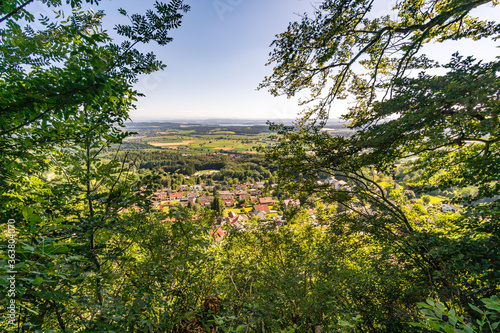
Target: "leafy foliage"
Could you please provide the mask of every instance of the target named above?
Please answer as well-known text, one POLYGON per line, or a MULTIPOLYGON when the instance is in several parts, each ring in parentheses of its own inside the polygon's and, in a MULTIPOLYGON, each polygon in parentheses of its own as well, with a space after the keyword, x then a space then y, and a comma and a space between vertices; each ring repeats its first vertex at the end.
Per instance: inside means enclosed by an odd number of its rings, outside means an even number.
MULTIPOLYGON (((187 6, 175 0, 140 15, 120 11, 132 24, 116 26, 117 32, 127 40, 116 46, 100 26, 104 13, 77 10, 82 1, 68 1, 73 10, 67 19, 62 12, 55 22, 41 18, 42 29, 21 28, 20 21, 33 22, 27 2, 7 1, 0 4, 2 44, 0 83, 0 160, 1 220, 16 219, 16 299, 18 307, 16 328, 0 322, 3 331, 68 332, 347 332, 417 332, 423 329, 451 332, 492 332, 498 329, 499 242, 498 223, 499 62, 484 63, 454 55, 441 77, 423 73, 416 77, 404 77, 409 68, 428 68, 437 64, 416 55, 423 43, 453 39, 493 37, 498 33, 498 24, 469 17, 470 10, 493 1, 401 1, 396 4, 397 18, 365 19, 373 4, 364 0, 325 0, 313 18, 294 23, 277 39, 271 61, 278 63, 273 76, 265 82, 276 93, 294 94, 305 87, 321 100, 318 108, 306 110, 304 121, 316 115, 324 121, 333 100, 347 92, 355 93, 358 103, 347 116, 354 135, 333 137, 316 125, 291 127, 272 124, 278 144, 267 151, 267 162, 258 158, 195 157, 182 159, 164 153, 121 151, 117 148, 129 134, 122 127, 139 94, 131 88, 138 75, 164 68, 153 54, 141 54, 134 46, 154 40, 163 46, 171 41, 167 31, 178 27, 187 6), (152 193, 158 188, 200 183, 201 177, 184 177, 204 168, 221 169, 207 184, 279 179, 281 189, 263 188, 266 196, 299 198, 304 206, 280 203, 287 214, 285 222, 223 219, 223 201, 216 194, 211 209, 170 207, 167 214, 151 209, 152 193), (453 196, 447 207, 433 207, 431 193, 438 191, 453 196), (356 64, 366 66, 368 77, 355 73, 356 64), (392 93, 376 101, 378 88, 392 93), (421 302, 429 297, 441 300, 421 302)), ((1 285, 9 285, 2 265, 1 285)), ((45 5, 60 6, 61 1, 46 0, 45 5)), ((3 263, 9 258, 2 252, 3 263)))
MULTIPOLYGON (((73 11, 67 18, 61 10, 54 22, 43 16, 39 21, 41 29, 37 31, 29 25, 21 27, 21 17, 28 23, 34 21, 26 6, 32 1, 21 3, 11 1, 2 3, 4 25, 1 29, 0 118, 0 165, 2 198, 0 209, 1 220, 16 219, 16 311, 16 327, 1 321, 2 329, 17 331, 70 331, 91 332, 108 330, 120 316, 121 306, 131 306, 126 299, 123 304, 121 285, 117 281, 125 282, 129 273, 118 269, 136 258, 130 250, 134 246, 138 224, 152 219, 158 221, 150 212, 151 192, 130 173, 130 166, 122 163, 116 155, 106 160, 101 157, 102 152, 121 142, 130 133, 120 130, 139 93, 130 87, 140 73, 150 73, 165 67, 151 54, 144 55, 133 48, 137 43, 155 41, 162 45, 171 42, 166 31, 179 26, 182 14, 190 8, 177 0, 167 4, 156 3, 156 12, 148 11, 146 17, 135 15, 133 19, 150 24, 153 20, 155 25, 146 29, 140 26, 121 26, 118 32, 130 40, 116 46, 100 26, 105 13, 79 10, 80 1, 67 1, 73 11), (45 176, 51 171, 57 176, 52 181, 45 176), (134 214, 123 213, 130 209, 139 211, 134 214)), ((2 264, 2 286, 7 284, 5 273, 7 266, 2 264)), ((61 1, 43 1, 50 6, 61 7, 61 1)), ((128 317, 132 326, 144 318, 128 317)), ((2 253, 2 262, 7 259, 6 253, 2 253)), ((5 305, 8 298, 2 298, 5 305)))
POLYGON ((271 93, 292 96, 307 89, 312 97, 304 102, 320 101, 306 110, 295 126, 270 125, 280 143, 269 150, 266 158, 279 164, 279 178, 286 191, 305 197, 313 194, 324 202, 337 205, 339 214, 329 220, 335 234, 349 233, 366 235, 414 270, 422 292, 432 292, 448 302, 462 306, 498 292, 498 200, 498 89, 498 61, 484 63, 455 54, 447 65, 441 67, 446 74, 438 76, 423 72, 416 77, 406 75, 409 69, 428 69, 440 66, 419 53, 426 42, 466 38, 492 38, 498 36, 498 24, 469 17, 469 11, 492 1, 398 1, 393 11, 397 17, 366 18, 372 7, 372 1, 324 1, 315 12, 315 18, 304 17, 301 22, 291 23, 287 31, 278 36, 270 61, 275 66, 273 75, 265 80, 261 87, 270 87, 271 93), (332 136, 322 130, 335 99, 344 98, 349 94, 355 95, 356 103, 343 117, 355 133, 349 137, 332 136), (436 191, 456 193, 447 209, 459 211, 454 213, 440 212, 418 202, 418 196, 436 191), (398 188, 381 181, 379 175, 394 174, 398 164, 414 175, 398 188), (341 187, 334 187, 326 181, 329 175, 346 182, 341 187), (416 198, 408 196, 412 190, 416 198))
POLYGON ((310 91, 310 98, 303 100, 302 104, 317 103, 304 110, 302 121, 318 118, 324 122, 328 119, 329 111, 335 99, 347 97, 348 93, 355 94, 357 102, 347 119, 361 117, 377 96, 389 97, 395 80, 403 77, 410 69, 425 69, 434 67, 435 63, 419 52, 425 44, 437 41, 456 40, 465 38, 476 39, 496 37, 500 31, 500 27, 496 22, 483 20, 469 15, 473 9, 487 4, 496 5, 497 1, 485 0, 470 1, 466 0, 446 0, 428 1, 406 0, 397 1, 391 16, 368 18, 374 4, 373 0, 328 0, 322 2, 314 12, 313 18, 305 14, 301 21, 291 23, 286 31, 280 34, 273 43, 274 49, 271 55, 268 65, 274 65, 273 74, 265 79, 260 88, 268 87, 273 95, 282 95, 293 96, 304 89, 310 91))
POLYGON ((472 304, 468 304, 477 314, 481 315, 481 319, 477 319, 475 323, 469 318, 465 318, 458 315, 454 308, 447 310, 442 303, 429 300, 424 303, 419 303, 420 310, 425 319, 425 323, 413 323, 414 326, 428 329, 432 331, 447 332, 465 332, 469 333, 478 332, 495 332, 498 328, 500 324, 500 302, 497 296, 482 299, 483 305, 486 309, 482 310, 472 304))
POLYGON ((498 282, 498 235, 496 225, 498 218, 498 147, 497 143, 498 131, 498 63, 481 64, 456 56, 447 67, 451 71, 440 78, 427 75, 395 81, 394 97, 387 101, 373 104, 368 115, 362 118, 353 118, 352 128, 358 129, 352 137, 333 137, 316 127, 298 129, 279 125, 271 125, 281 136, 279 146, 270 150, 267 157, 269 161, 279 161, 279 177, 288 192, 315 194, 325 202, 334 203, 347 209, 345 213, 332 220, 339 232, 360 232, 368 234, 393 250, 401 260, 416 266, 426 275, 431 277, 430 286, 444 297, 466 305, 468 297, 476 298, 477 293, 487 296, 494 295, 498 282), (462 212, 451 220, 446 214, 428 215, 427 211, 397 189, 390 189, 376 181, 378 172, 391 172, 397 163, 405 159, 410 171, 418 174, 406 187, 416 189, 419 194, 438 189, 477 187, 477 193, 454 197, 452 203, 464 206, 462 212), (338 189, 326 183, 318 185, 321 173, 347 180, 346 186, 338 189))

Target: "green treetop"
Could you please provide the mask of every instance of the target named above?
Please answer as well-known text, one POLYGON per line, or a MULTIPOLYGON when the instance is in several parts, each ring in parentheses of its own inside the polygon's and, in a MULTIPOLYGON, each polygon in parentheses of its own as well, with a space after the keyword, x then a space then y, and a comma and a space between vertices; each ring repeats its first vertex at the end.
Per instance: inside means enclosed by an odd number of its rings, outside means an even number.
POLYGON ((272 45, 274 49, 268 64, 274 66, 273 74, 265 79, 259 88, 268 88, 273 95, 293 96, 305 89, 310 93, 310 97, 303 100, 302 105, 311 105, 303 111, 303 120, 318 118, 325 121, 335 100, 345 98, 350 94, 355 94, 357 102, 345 119, 364 114, 366 107, 379 96, 389 97, 395 79, 403 77, 410 69, 424 69, 432 67, 436 64, 420 52, 424 45, 433 42, 443 42, 448 40, 492 38, 498 36, 500 29, 500 24, 471 16, 469 12, 481 6, 497 6, 498 0, 429 0, 425 1, 411 0, 398 0, 391 12, 395 15, 369 18, 374 4, 374 0, 328 0, 322 2, 314 12, 313 16, 304 15, 301 21, 290 23, 287 30, 279 35, 272 45))

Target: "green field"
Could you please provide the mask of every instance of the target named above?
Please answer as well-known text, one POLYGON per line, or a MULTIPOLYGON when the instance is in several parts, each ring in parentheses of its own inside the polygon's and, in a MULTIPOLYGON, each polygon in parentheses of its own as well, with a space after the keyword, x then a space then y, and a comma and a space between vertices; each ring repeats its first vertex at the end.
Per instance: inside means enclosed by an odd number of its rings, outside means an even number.
POLYGON ((446 200, 448 198, 436 196, 430 196, 430 204, 433 204, 440 203, 446 200))
POLYGON ((146 135, 140 135, 127 138, 126 142, 148 144, 153 149, 166 149, 183 153, 202 154, 212 153, 231 152, 249 154, 254 154, 258 153, 258 147, 268 147, 276 144, 270 137, 270 133, 248 134, 249 135, 233 134, 236 132, 219 129, 210 131, 206 134, 194 134, 192 130, 167 129, 169 130, 160 131, 146 135))

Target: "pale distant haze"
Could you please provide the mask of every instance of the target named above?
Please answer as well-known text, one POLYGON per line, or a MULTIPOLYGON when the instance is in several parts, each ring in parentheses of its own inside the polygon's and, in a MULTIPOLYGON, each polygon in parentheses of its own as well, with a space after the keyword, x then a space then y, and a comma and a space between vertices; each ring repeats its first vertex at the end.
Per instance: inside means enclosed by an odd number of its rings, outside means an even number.
MULTIPOLYGON (((286 29, 290 21, 300 20, 299 14, 312 11, 313 5, 319 5, 318 1, 291 0, 192 0, 185 2, 191 6, 191 11, 185 14, 181 27, 170 34, 175 40, 162 48, 152 43, 142 47, 142 51, 154 51, 167 66, 165 71, 142 77, 135 88, 147 95, 137 103, 138 109, 130 113, 134 121, 149 120, 227 118, 243 118, 278 119, 295 118, 302 107, 297 105, 297 100, 284 97, 273 97, 265 90, 255 91, 258 84, 273 71, 270 66, 265 66, 271 50, 270 45, 276 35, 286 29)), ((428 55, 444 63, 448 62, 452 53, 459 51, 464 55, 473 55, 480 59, 493 60, 499 53, 498 42, 484 41, 461 41, 432 45, 425 50, 428 55)), ((130 13, 144 13, 147 8, 153 8, 154 0, 128 1, 115 1, 105 0, 95 9, 104 9, 107 15, 105 20, 110 29, 115 23, 126 23, 123 17, 117 14, 117 8, 122 7, 130 13)), ((481 18, 494 20, 500 16, 500 6, 493 8, 488 5, 472 12, 481 18)), ((377 2, 371 17, 388 14, 395 1, 382 0, 377 2)), ((346 111, 346 102, 341 102, 332 109, 330 117, 338 117, 346 111)))

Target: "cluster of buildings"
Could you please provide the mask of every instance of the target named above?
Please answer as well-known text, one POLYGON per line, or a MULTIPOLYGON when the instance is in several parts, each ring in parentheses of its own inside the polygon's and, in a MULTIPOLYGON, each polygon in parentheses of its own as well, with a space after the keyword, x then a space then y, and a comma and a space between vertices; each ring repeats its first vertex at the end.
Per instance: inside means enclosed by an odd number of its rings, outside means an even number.
MULTIPOLYGON (((264 221, 273 221, 280 226, 285 223, 283 216, 278 213, 277 206, 277 199, 262 194, 267 183, 263 182, 248 183, 229 185, 218 185, 218 189, 217 194, 221 199, 225 207, 230 210, 227 215, 216 223, 217 230, 212 234, 215 239, 222 237, 226 233, 221 226, 228 224, 238 229, 245 229, 245 222, 254 218, 264 221), (241 213, 236 213, 236 211, 241 211, 241 213)), ((179 189, 175 190, 167 188, 157 190, 154 194, 152 204, 159 212, 166 207, 176 204, 186 207, 190 204, 198 204, 204 207, 209 207, 214 199, 215 185, 181 185, 179 189)), ((297 199, 288 199, 283 201, 284 207, 294 206, 299 206, 301 202, 297 199)))
MULTIPOLYGON (((211 185, 181 185, 179 189, 175 191, 168 188, 157 190, 154 195, 153 206, 161 211, 166 206, 170 206, 174 201, 187 208, 190 202, 194 205, 197 201, 201 206, 209 207, 214 198, 214 192, 215 186, 211 185)), ((226 207, 233 207, 242 201, 247 201, 258 202, 262 204, 273 204, 277 202, 270 198, 258 198, 262 194, 262 190, 265 186, 265 182, 257 182, 253 184, 247 183, 232 186, 228 185, 219 185, 221 190, 217 192, 226 207)))
MULTIPOLYGON (((277 208, 278 203, 276 199, 268 195, 263 195, 263 191, 266 186, 266 182, 262 181, 259 182, 217 186, 217 194, 221 199, 226 208, 227 216, 221 219, 216 222, 216 228, 212 235, 217 241, 225 235, 228 223, 234 229, 245 230, 247 221, 254 219, 262 221, 272 222, 279 226, 286 223, 285 219, 279 212, 277 208)), ((191 205, 198 204, 203 207, 210 207, 215 197, 214 193, 216 186, 199 184, 197 185, 181 185, 179 189, 173 190, 168 188, 157 190, 154 195, 153 204, 156 209, 160 211, 166 207, 176 204, 186 207, 191 205)), ((346 188, 347 184, 344 180, 338 180, 333 177, 329 177, 320 184, 329 185, 336 189, 346 188)), ((297 199, 285 199, 280 204, 280 208, 285 208, 293 206, 300 206, 300 201, 297 199)), ((316 220, 314 209, 308 211, 313 221, 316 220)), ((271 188, 275 186, 274 183, 271 188)))
MULTIPOLYGON (((179 189, 173 190, 169 188, 159 189, 154 193, 152 204, 159 212, 168 206, 179 205, 186 207, 198 204, 203 207, 210 207, 216 195, 220 197, 226 209, 226 216, 216 221, 215 228, 211 233, 215 240, 220 240, 226 234, 226 230, 232 229, 245 230, 250 220, 255 220, 271 222, 279 226, 286 224, 285 218, 279 213, 278 208, 286 208, 294 206, 300 206, 300 201, 296 199, 286 199, 279 203, 273 197, 263 194, 266 183, 261 182, 227 185, 217 185, 217 190, 215 185, 181 185, 179 189)), ((337 190, 350 190, 347 182, 330 177, 317 184, 330 186, 337 190)), ((444 212, 457 212, 460 208, 449 204, 439 204, 440 210, 444 212)), ((314 210, 309 209, 308 212, 313 222, 317 221, 314 210)), ((369 207, 358 207, 366 210, 367 215, 373 213, 369 207)), ((408 210, 413 208, 408 204, 408 210)))
MULTIPOLYGON (((278 208, 286 208, 294 206, 300 206, 300 201, 297 199, 286 199, 279 203, 271 196, 263 194, 266 184, 263 180, 258 182, 228 185, 206 185, 202 184, 192 185, 182 185, 177 189, 165 188, 157 190, 153 195, 152 204, 156 210, 161 211, 168 206, 179 205, 186 207, 191 207, 197 204, 203 207, 210 207, 216 195, 220 197, 226 209, 226 216, 216 221, 215 226, 215 231, 211 232, 214 239, 219 240, 225 235, 228 224, 233 229, 246 230, 247 221, 256 220, 271 222, 279 226, 286 223, 285 219, 279 212, 278 208)), ((347 182, 330 177, 320 183, 322 184, 329 185, 336 189, 346 188, 347 182)), ((316 220, 314 209, 308 211, 313 221, 316 220)), ((271 188, 276 185, 272 184, 271 188)))

